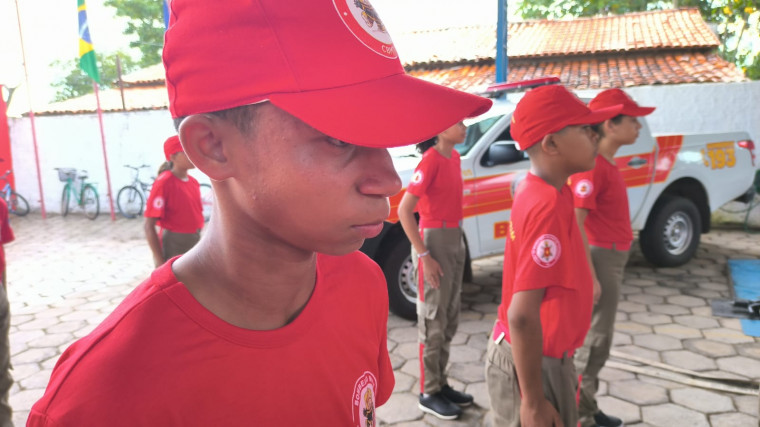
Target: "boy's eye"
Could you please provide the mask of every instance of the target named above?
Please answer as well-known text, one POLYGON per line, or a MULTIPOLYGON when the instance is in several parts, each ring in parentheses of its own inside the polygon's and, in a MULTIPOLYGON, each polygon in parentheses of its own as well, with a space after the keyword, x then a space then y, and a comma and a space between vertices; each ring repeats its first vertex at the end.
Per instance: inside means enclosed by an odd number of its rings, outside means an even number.
POLYGON ((329 137, 327 137, 327 142, 338 147, 341 147, 349 145, 349 143, 345 142, 335 138, 329 137))

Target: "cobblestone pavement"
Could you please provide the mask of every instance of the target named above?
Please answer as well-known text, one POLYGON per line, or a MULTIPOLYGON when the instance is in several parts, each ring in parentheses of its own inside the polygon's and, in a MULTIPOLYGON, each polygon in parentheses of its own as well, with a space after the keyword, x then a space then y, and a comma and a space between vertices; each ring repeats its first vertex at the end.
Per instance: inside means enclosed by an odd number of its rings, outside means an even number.
MULTIPOLYGON (((633 253, 626 274, 617 318, 613 357, 601 373, 600 406, 605 412, 622 417, 628 426, 757 426, 758 397, 693 386, 677 380, 686 377, 661 366, 642 363, 640 359, 710 375, 745 380, 760 380, 760 340, 742 334, 739 320, 712 317, 709 299, 730 297, 726 263, 727 258, 760 258, 760 236, 736 230, 716 230, 704 236, 697 258, 681 268, 657 269, 647 265, 638 251, 633 253)), ((14 420, 17 426, 24 425, 31 405, 42 395, 51 371, 61 352, 75 339, 89 333, 151 270, 152 260, 142 236, 142 221, 119 219, 113 223, 106 214, 92 222, 77 214, 66 218, 54 216, 42 221, 37 213, 24 218, 11 219, 17 240, 6 248, 12 316, 10 339, 16 384, 12 387, 10 401, 15 410, 14 420)), ((449 373, 451 385, 475 395, 477 401, 458 421, 442 421, 420 412, 416 405, 419 376, 417 334, 415 324, 392 315, 389 319, 389 347, 396 376, 396 386, 390 401, 378 410, 380 425, 405 426, 489 426, 488 413, 489 404, 483 372, 486 343, 500 298, 501 256, 475 261, 473 282, 465 284, 460 326, 452 347, 449 373)))

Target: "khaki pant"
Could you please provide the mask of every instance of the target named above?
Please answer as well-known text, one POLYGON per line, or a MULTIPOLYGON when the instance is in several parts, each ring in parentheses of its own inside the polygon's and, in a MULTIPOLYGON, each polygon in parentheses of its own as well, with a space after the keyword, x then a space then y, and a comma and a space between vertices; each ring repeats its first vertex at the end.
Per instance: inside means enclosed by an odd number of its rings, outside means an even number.
POLYGON ((424 275, 416 252, 412 248, 412 257, 415 267, 415 279, 423 290, 418 292, 417 308, 420 349, 421 376, 420 380, 422 393, 431 394, 437 393, 447 382, 445 371, 449 358, 451 341, 457 331, 461 302, 461 292, 465 258, 465 247, 461 228, 430 228, 421 231, 423 240, 432 257, 439 263, 443 272, 438 290, 424 282, 424 275))
POLYGON ((614 331, 614 326, 624 269, 629 256, 629 252, 590 246, 592 261, 596 274, 601 286, 602 292, 599 302, 594 306, 590 330, 585 339, 583 346, 576 351, 574 359, 576 370, 582 375, 579 405, 580 424, 584 427, 596 425, 592 417, 599 409, 595 396, 598 390, 598 374, 609 357, 614 331))
MULTIPOLYGON (((499 344, 495 343, 491 335, 488 342, 485 370, 485 375, 491 406, 493 427, 520 427, 520 414, 521 396, 511 345, 505 340, 501 340, 499 344)), ((545 397, 555 408, 566 427, 576 427, 578 416, 576 405, 575 394, 577 387, 577 376, 571 358, 567 356, 560 359, 543 356, 542 361, 542 381, 545 397)))
POLYGON ((0 289, 0 427, 7 427, 12 426, 12 410, 8 401, 9 395, 9 391, 13 384, 13 379, 11 373, 9 335, 10 318, 9 303, 7 296, 5 272, 2 272, 2 279, 3 285, 0 289))
POLYGON ((162 232, 162 249, 164 260, 165 262, 175 256, 183 254, 193 247, 200 239, 200 232, 190 233, 178 233, 163 229, 162 232))

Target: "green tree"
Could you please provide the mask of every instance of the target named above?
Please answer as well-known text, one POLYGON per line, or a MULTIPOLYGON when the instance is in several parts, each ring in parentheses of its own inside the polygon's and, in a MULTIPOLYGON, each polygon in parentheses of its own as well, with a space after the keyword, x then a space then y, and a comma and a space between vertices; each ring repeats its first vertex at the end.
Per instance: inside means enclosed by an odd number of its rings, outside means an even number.
MULTIPOLYGON (((79 66, 79 58, 75 58, 65 61, 55 61, 50 65, 56 69, 71 70, 65 77, 51 84, 57 90, 53 101, 60 101, 76 97, 93 92, 92 80, 79 66)), ((116 87, 118 84, 118 75, 116 61, 117 55, 121 58, 122 75, 137 69, 137 62, 127 55, 120 53, 116 54, 106 55, 96 54, 98 64, 101 77, 103 84, 99 87, 106 88, 116 87)))
POLYGON ((161 54, 163 46, 164 25, 163 16, 163 0, 105 0, 105 5, 116 9, 116 16, 128 18, 127 27, 123 33, 129 36, 137 36, 136 40, 130 41, 129 47, 139 49, 143 55, 138 64, 145 67, 161 62, 161 54))
POLYGON ((669 9, 675 7, 697 7, 705 21, 715 25, 721 45, 719 51, 720 55, 728 61, 735 63, 750 78, 757 80, 760 76, 760 12, 757 0, 697 0, 651 1, 633 0, 627 1, 575 0, 522 0, 518 7, 518 13, 525 19, 560 19, 568 17, 584 17, 602 14, 620 14, 632 12, 669 9))

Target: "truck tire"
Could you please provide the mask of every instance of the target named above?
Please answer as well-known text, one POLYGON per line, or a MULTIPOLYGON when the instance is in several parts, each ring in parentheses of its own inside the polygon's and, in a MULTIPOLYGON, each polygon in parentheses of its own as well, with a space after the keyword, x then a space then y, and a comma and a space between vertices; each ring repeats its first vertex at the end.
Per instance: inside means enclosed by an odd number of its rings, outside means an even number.
POLYGON ((655 204, 644 229, 640 233, 639 237, 641 250, 646 260, 659 267, 673 267, 683 265, 693 257, 699 245, 701 234, 701 218, 695 203, 686 198, 678 196, 663 196, 655 204))
POLYGON ((411 247, 409 241, 403 234, 394 238, 389 242, 387 256, 381 261, 380 265, 387 281, 389 300, 389 307, 391 311, 400 317, 410 320, 416 320, 416 310, 417 286, 414 280, 414 269, 411 257, 411 247))

